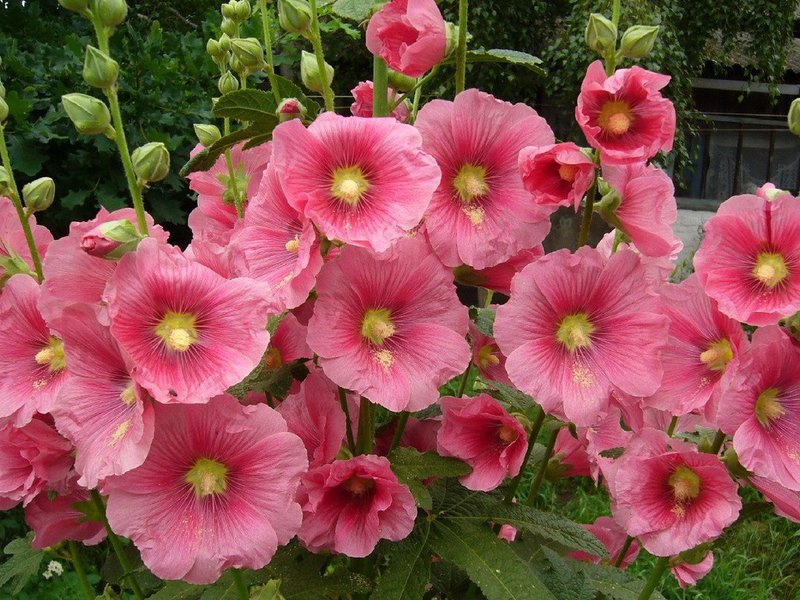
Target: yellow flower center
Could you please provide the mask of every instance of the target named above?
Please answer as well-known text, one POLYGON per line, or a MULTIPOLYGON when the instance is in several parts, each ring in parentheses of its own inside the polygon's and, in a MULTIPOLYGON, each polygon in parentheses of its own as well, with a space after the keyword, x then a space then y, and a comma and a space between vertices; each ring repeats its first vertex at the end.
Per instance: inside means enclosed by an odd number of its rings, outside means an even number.
POLYGON ((758 396, 755 407, 755 415, 760 424, 764 427, 769 427, 773 421, 777 420, 785 414, 785 410, 778 398, 780 390, 776 388, 768 388, 758 396))
POLYGON ((781 283, 788 277, 789 273, 786 263, 782 255, 775 253, 764 252, 759 254, 752 271, 753 276, 760 282, 768 288, 772 289, 781 283))
POLYGON ((505 444, 510 444, 518 439, 518 432, 513 429, 513 428, 503 425, 498 428, 497 433, 498 438, 505 444))
POLYGON ((586 313, 577 313, 575 314, 566 316, 561 322, 557 331, 556 336, 557 340, 563 344, 568 350, 574 351, 579 348, 587 347, 591 345, 591 334, 595 331, 595 327, 590 321, 586 313))
POLYGON ((706 350, 700 354, 700 359, 710 370, 723 373, 726 369, 727 365, 733 358, 733 351, 728 339, 724 338, 709 344, 706 350))
POLYGON ((171 350, 179 352, 184 352, 190 348, 196 342, 198 338, 196 326, 196 317, 189 313, 179 313, 168 311, 159 323, 155 328, 155 334, 160 337, 166 346, 171 350))
POLYGON ((486 181, 486 171, 484 167, 469 164, 463 165, 453 180, 453 185, 464 203, 470 203, 476 199, 486 195, 489 191, 488 185, 486 181))
POLYGON ((50 335, 48 344, 35 355, 35 360, 37 364, 47 366, 50 372, 55 373, 60 371, 66 368, 66 362, 62 340, 50 335))
POLYGON ((201 498, 211 495, 223 494, 227 488, 227 478, 228 470, 225 465, 215 460, 204 458, 199 458, 184 477, 185 482, 192 485, 197 496, 201 498))
POLYGON ((120 398, 125 405, 130 406, 136 403, 137 400, 134 387, 134 383, 131 381, 127 387, 120 393, 120 398))
POLYGON ((625 101, 609 101, 604 104, 598 117, 598 124, 605 132, 615 136, 620 136, 626 133, 630 128, 634 120, 634 118, 629 106, 625 101))
POLYGON ((369 184, 360 167, 354 166, 352 167, 345 167, 334 170, 332 179, 331 192, 332 196, 351 206, 355 206, 361 200, 363 196, 369 188, 369 184))
POLYGON ((668 479, 668 484, 672 489, 673 495, 678 504, 682 504, 697 498, 701 490, 701 479, 693 470, 683 465, 676 468, 668 479))
POLYGON ((342 485, 353 497, 362 497, 368 494, 374 490, 375 486, 374 480, 360 477, 356 475, 354 475, 344 482, 342 485))
POLYGON ((578 168, 572 165, 563 164, 559 166, 558 173, 560 178, 564 181, 568 183, 574 183, 578 170, 578 168))
POLYGON ((296 236, 285 243, 285 249, 290 252, 298 252, 300 245, 298 236, 296 236))
POLYGON ((396 333, 396 329, 390 318, 392 312, 388 309, 384 308, 382 309, 371 309, 367 310, 362 320, 361 331, 361 335, 369 340, 374 344, 379 346, 383 345, 384 341, 396 333))
POLYGON ((478 355, 477 359, 478 365, 481 369, 486 369, 500 364, 500 359, 493 353, 494 349, 492 345, 484 345, 478 351, 478 355))

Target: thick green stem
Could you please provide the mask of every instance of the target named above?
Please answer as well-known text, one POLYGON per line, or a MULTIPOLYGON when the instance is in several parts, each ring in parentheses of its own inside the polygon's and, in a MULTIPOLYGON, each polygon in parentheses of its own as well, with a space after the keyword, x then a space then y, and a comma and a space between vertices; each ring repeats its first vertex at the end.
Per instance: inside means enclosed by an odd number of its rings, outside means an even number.
POLYGON ((661 557, 654 566, 647 581, 640 594, 638 600, 649 600, 653 592, 654 592, 669 564, 669 557, 661 557))
POLYGON ((459 0, 458 45, 456 52, 456 75, 455 90, 457 95, 465 89, 466 73, 467 40, 468 20, 468 0, 459 0))
POLYGON ((553 453, 554 448, 559 431, 559 429, 555 429, 551 434, 538 470, 532 483, 526 502, 527 506, 533 506, 534 503, 537 497, 547 469, 549 461, 553 453))
POLYGON ((726 438, 726 434, 721 431, 717 431, 716 435, 708 452, 714 454, 718 454, 726 438))
MULTIPOLYGON (((229 148, 224 151, 225 160, 228 171, 228 184, 234 199, 234 205, 239 219, 244 218, 244 198, 239 194, 235 171, 230 150, 229 148)), ((230 118, 224 118, 224 135, 227 136, 231 134, 230 122, 230 118)))
POLYGON ((506 504, 511 504, 515 496, 523 475, 523 473, 534 447, 542 426, 545 419, 545 414, 541 407, 537 407, 537 411, 528 439, 528 446, 519 472, 511 482, 505 496, 504 500, 506 504))
POLYGON ((352 423, 345 390, 339 386, 338 391, 340 405, 346 417, 346 434, 348 445, 351 452, 355 452, 356 446, 352 428, 352 423))
POLYGON ((415 91, 412 105, 411 114, 411 123, 415 123, 419 107, 422 90, 422 86, 419 86, 415 91))
POLYGON ((392 451, 399 446, 401 440, 410 415, 410 413, 404 410, 400 415, 397 422, 396 427, 391 444, 389 450, 387 454, 391 454, 392 451))
POLYGON ((472 362, 470 361, 464 373, 460 382, 458 390, 455 397, 459 398, 462 397, 466 389, 467 384, 472 367, 472 362))
POLYGON ((627 536, 625 541, 623 545, 614 562, 614 567, 620 568, 624 560, 625 556, 628 552, 635 538, 627 536))
POLYGON ((122 568, 123 572, 123 578, 127 579, 134 594, 138 600, 144 600, 144 595, 132 570, 130 562, 124 551, 121 542, 110 526, 106 516, 105 507, 101 495, 95 490, 91 490, 91 499, 96 508, 101 516, 102 522, 106 530, 108 538, 122 568))
POLYGON ((591 222, 592 218, 597 190, 597 183, 596 180, 590 188, 587 194, 586 199, 577 246, 579 248, 587 244, 589 239, 591 222))
POLYGON ((620 16, 621 8, 621 0, 614 0, 612 10, 612 21, 615 26, 619 25, 620 16))
POLYGON ((258 0, 261 17, 262 28, 266 57, 266 71, 276 103, 280 104, 282 98, 275 75, 274 66, 274 61, 272 47, 272 43, 271 24, 266 4, 266 0, 258 0))
POLYGON ((676 427, 678 422, 678 418, 677 416, 673 416, 667 430, 667 435, 671 437, 674 435, 676 427))
POLYGON ((43 271, 40 257, 25 210, 22 204, 22 200, 12 170, 10 158, 5 140, 4 127, 0 123, 0 156, 2 159, 2 164, 8 175, 11 189, 10 198, 15 208, 24 233, 34 266, 37 278, 40 283, 43 279, 43 271))
POLYGON ((249 592, 248 588, 243 579, 241 571, 238 569, 231 569, 231 574, 239 596, 241 600, 249 600, 249 592))
POLYGON ((383 58, 375 56, 373 62, 373 117, 384 117, 390 114, 388 99, 388 70, 387 65, 383 58))
POLYGON ((86 600, 95 600, 95 594, 88 581, 81 551, 79 545, 73 540, 68 541, 68 546, 71 556, 73 566, 78 577, 83 594, 86 600))
POLYGON ((358 436, 356 447, 356 454, 368 454, 372 451, 373 445, 373 433, 372 422, 373 412, 371 402, 363 396, 360 401, 359 413, 358 436))
POLYGON ((326 110, 332 112, 335 110, 334 97, 330 84, 328 82, 324 56, 321 40, 321 36, 318 19, 317 0, 309 0, 311 12, 311 40, 317 62, 319 72, 323 89, 322 91, 326 110))

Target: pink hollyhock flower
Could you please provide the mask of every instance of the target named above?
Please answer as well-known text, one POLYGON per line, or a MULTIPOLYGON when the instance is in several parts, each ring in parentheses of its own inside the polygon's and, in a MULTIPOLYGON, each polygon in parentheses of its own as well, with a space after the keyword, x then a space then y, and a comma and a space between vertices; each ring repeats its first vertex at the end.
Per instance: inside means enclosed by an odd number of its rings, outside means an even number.
POLYGON ((270 341, 265 358, 265 365, 268 369, 275 370, 296 360, 303 358, 311 358, 314 354, 306 343, 307 327, 300 324, 297 318, 294 314, 289 313, 282 319, 270 341))
POLYGON ((708 552, 701 562, 695 564, 683 562, 671 568, 671 572, 682 589, 688 586, 693 586, 713 569, 714 561, 714 557, 713 552, 708 552))
POLYGON ((584 196, 593 183, 595 176, 595 163, 572 141, 553 145, 527 147, 522 149, 519 155, 518 163, 524 186, 533 196, 534 201, 541 205, 555 209, 559 206, 573 206, 577 214, 584 196))
POLYGON ((272 311, 278 312, 297 307, 305 301, 315 284, 316 277, 323 264, 319 241, 313 225, 289 205, 280 184, 275 167, 271 164, 261 181, 258 192, 250 202, 242 226, 238 227, 232 238, 230 251, 233 271, 236 275, 249 277, 268 284, 267 297, 272 311))
POLYGON ((476 269, 482 269, 499 264, 540 243, 550 230, 549 210, 538 206, 524 187, 517 163, 519 152, 527 146, 542 146, 554 143, 554 135, 547 123, 531 108, 523 104, 510 104, 471 88, 459 94, 454 102, 435 100, 426 104, 419 113, 415 124, 422 134, 424 142, 423 148, 435 157, 442 171, 442 178, 426 216, 426 227, 430 242, 439 257, 447 266, 454 267, 464 263, 476 269))
MULTIPOLYGON (((352 103, 350 110, 353 116, 364 117, 368 118, 373 117, 374 85, 372 81, 366 81, 359 84, 350 91, 356 101, 352 103)), ((403 123, 407 122, 410 112, 407 104, 404 100, 391 111, 391 116, 403 123)), ((387 88, 387 97, 390 108, 398 101, 397 93, 391 88, 387 88)))
POLYGON ((558 461, 559 466, 558 470, 560 476, 565 477, 591 476, 591 464, 584 445, 572 435, 568 428, 562 428, 558 433, 553 453, 553 459, 558 461))
POLYGON ((313 369, 302 383, 298 393, 289 395, 279 406, 278 411, 285 419, 289 431, 297 435, 303 442, 308 453, 309 464, 311 468, 330 462, 337 456, 345 437, 345 415, 339 403, 338 388, 317 369, 313 369))
POLYGON ((23 427, 14 427, 10 422, 0 427, 0 505, 5 509, 10 508, 20 501, 26 506, 40 493, 47 490, 59 491, 65 489, 72 463, 70 453, 72 449, 71 444, 59 435, 51 425, 43 418, 35 417, 23 427))
MULTIPOLYGON (((208 171, 196 171, 188 175, 190 189, 198 194, 198 205, 189 215, 188 222, 195 239, 201 239, 224 247, 229 241, 237 220, 236 201, 237 195, 244 199, 244 205, 257 194, 261 181, 271 157, 271 144, 264 144, 245 151, 243 142, 230 149, 231 161, 233 165, 233 177, 228 167, 225 155, 221 155, 208 171)), ((191 152, 192 157, 204 149, 199 143, 191 152)))
POLYGON ((585 449, 590 465, 590 474, 596 484, 601 474, 607 478, 609 472, 615 471, 614 459, 604 455, 609 451, 627 447, 634 435, 631 431, 624 429, 621 424, 623 420, 619 404, 612 404, 608 412, 600 416, 592 426, 578 429, 579 439, 585 443, 585 449))
POLYGON ((793 491, 800 491, 800 370, 800 352, 785 335, 776 336, 766 329, 757 330, 749 351, 743 354, 739 369, 726 379, 726 384, 719 401, 716 422, 722 431, 733 436, 733 445, 741 463, 747 470, 776 482, 793 491))
POLYGON ((367 28, 366 39, 366 46, 372 54, 383 58, 392 69, 411 77, 420 77, 446 57, 447 37, 445 21, 434 0, 391 0, 380 9, 370 20, 367 28))
POLYGON ((476 367, 483 378, 489 380, 496 381, 509 385, 513 385, 506 372, 505 367, 506 358, 501 352, 495 340, 481 332, 471 320, 469 326, 469 334, 472 345, 472 362, 476 367))
POLYGON ((440 172, 435 160, 421 150, 422 140, 418 131, 391 118, 371 119, 338 116, 333 113, 324 113, 306 129, 298 119, 281 124, 274 130, 274 164, 289 204, 314 222, 327 237, 380 252, 384 251, 418 225, 439 182, 440 172))
POLYGON ((508 524, 502 524, 498 533, 498 538, 506 541, 510 543, 515 541, 518 530, 512 526, 508 524))
POLYGON ((614 216, 619 222, 623 231, 642 254, 653 257, 670 256, 677 245, 679 250, 683 243, 673 232, 673 226, 677 219, 677 207, 674 195, 674 185, 667 174, 656 167, 642 163, 618 166, 603 165, 603 179, 620 194, 621 202, 614 212, 614 216))
POLYGON ((790 192, 778 188, 772 183, 766 183, 756 190, 756 195, 765 200, 770 201, 774 200, 777 197, 785 196, 793 199, 793 197, 790 192))
POLYGON ((133 378, 157 400, 164 403, 179 402, 202 403, 240 381, 259 365, 270 338, 265 328, 267 320, 267 303, 257 294, 253 281, 244 279, 226 280, 211 270, 189 260, 175 248, 145 238, 136 251, 123 257, 106 291, 112 334, 134 362, 133 378))
POLYGON ((752 194, 731 197, 721 205, 717 213, 705 224, 706 233, 694 258, 694 265, 699 279, 706 293, 719 303, 720 311, 737 320, 759 326, 774 324, 783 317, 792 315, 800 309, 800 202, 793 198, 779 197, 770 202, 752 194))
POLYGON ((515 275, 530 263, 544 255, 544 247, 540 244, 533 248, 524 250, 503 263, 477 271, 466 265, 462 265, 453 269, 454 274, 458 283, 478 287, 483 287, 510 296, 511 281, 515 275))
MULTIPOLYGON (((621 552, 627 537, 625 530, 613 519, 609 517, 603 516, 596 519, 593 524, 586 524, 582 526, 590 532, 606 547, 608 554, 607 560, 613 564, 621 552)), ((624 570, 637 559, 640 549, 635 540, 627 550, 620 566, 624 570)), ((571 558, 596 564, 603 562, 604 558, 582 551, 569 554, 571 558)))
POLYGON ((192 261, 207 267, 226 279, 233 279, 234 275, 231 268, 231 260, 229 246, 221 246, 212 242, 199 238, 195 238, 184 250, 184 255, 192 261))
POLYGON ((303 510, 303 521, 298 538, 312 552, 326 550, 356 558, 367 557, 381 539, 399 541, 410 535, 417 513, 415 502, 407 486, 399 483, 386 458, 370 455, 360 455, 348 460, 338 460, 311 470, 304 476, 297 496, 303 510))
POLYGON ((647 429, 638 435, 644 442, 630 445, 623 456, 616 463, 616 469, 608 481, 612 499, 612 510, 615 518, 631 536, 636 537, 647 551, 657 556, 671 556, 693 548, 718 537, 726 527, 735 521, 741 508, 738 487, 716 455, 698 452, 695 446, 679 440, 670 438, 662 431, 647 429))
POLYGON ((765 500, 773 504, 775 513, 796 523, 800 523, 800 492, 787 489, 779 484, 766 478, 751 474, 748 478, 753 487, 763 494, 765 500))
POLYGON ((437 437, 439 453, 445 456, 452 456, 462 460, 472 467, 472 472, 458 479, 467 489, 478 491, 489 491, 498 487, 506 477, 515 477, 521 469, 528 445, 526 431, 518 421, 510 415, 500 403, 486 393, 473 397, 456 398, 447 396, 441 399, 442 425, 437 437))
POLYGON ((0 329, 3 333, 0 348, 0 418, 9 417, 18 427, 27 423, 36 412, 49 413, 55 405, 57 395, 69 376, 62 341, 51 333, 37 308, 41 288, 36 280, 27 275, 17 274, 9 279, 0 298, 0 329))
POLYGON ((664 375, 660 389, 652 396, 644 401, 647 406, 654 407, 677 416, 703 410, 719 391, 721 378, 729 370, 733 370, 738 366, 740 353, 748 347, 748 340, 739 323, 721 313, 715 301, 706 296, 696 276, 693 275, 678 285, 666 284, 659 290, 662 300, 662 312, 670 318, 669 340, 662 353, 664 375))
POLYGON ((590 425, 608 408, 610 392, 616 391, 633 396, 649 396, 658 389, 663 375, 659 355, 667 339, 668 320, 660 314, 656 299, 647 289, 642 264, 631 250, 618 251, 606 261, 594 248, 582 247, 574 254, 562 250, 548 255, 529 265, 514 278, 510 302, 498 308, 494 332, 501 350, 507 356, 506 369, 511 379, 519 389, 534 396, 547 412, 562 411, 568 419, 578 425, 590 425))
POLYGON ((619 242, 614 250, 616 232, 612 231, 606 234, 597 245, 596 248, 604 257, 608 258, 617 251, 624 249, 629 249, 639 256, 644 270, 647 287, 657 291, 664 284, 669 282, 671 274, 675 269, 675 262, 684 245, 678 238, 669 255, 655 257, 645 256, 631 243, 619 242))
MULTIPOLYGON (((39 308, 47 323, 58 332, 61 322, 62 311, 68 306, 78 304, 87 304, 93 306, 97 314, 101 317, 105 307, 102 298, 106 286, 117 266, 117 262, 90 255, 82 247, 82 240, 85 235, 102 224, 116 220, 127 219, 136 224, 136 215, 134 210, 129 208, 122 209, 109 213, 105 208, 101 208, 97 216, 90 221, 70 223, 70 234, 51 243, 52 252, 44 258, 43 267, 45 278, 39 303, 39 308)), ((154 224, 152 219, 148 214, 147 219, 150 235, 161 243, 166 243, 169 234, 160 226, 154 224)))
POLYGON ((288 432, 283 417, 266 405, 242 406, 230 395, 221 395, 204 405, 155 405, 156 428, 151 451, 141 466, 123 475, 107 478, 103 492, 108 494, 107 517, 114 531, 130 538, 140 551, 145 565, 162 579, 179 579, 198 584, 212 583, 227 568, 260 568, 269 562, 279 546, 287 543, 299 530, 302 513, 294 498, 301 474, 307 469, 306 452, 299 438, 288 432))
POLYGON ((590 145, 600 151, 602 161, 606 164, 628 164, 646 161, 660 151, 668 152, 672 149, 676 122, 675 110, 671 102, 659 92, 671 81, 669 76, 656 73, 635 66, 628 69, 619 69, 610 77, 606 75, 602 62, 598 60, 590 64, 582 84, 575 113, 575 117, 590 145))
MULTIPOLYGON (((5 274, 23 273, 27 270, 35 274, 34 266, 29 247, 15 208, 10 198, 0 196, 0 289, 5 281, 5 274)), ((45 256, 49 245, 53 240, 53 236, 47 228, 37 224, 34 214, 27 217, 40 258, 45 256)))
POLYGON ((325 267, 318 278, 318 296, 308 330, 308 345, 319 357, 319 363, 326 375, 335 383, 395 412, 420 410, 436 402, 439 396, 438 387, 463 371, 469 362, 470 350, 465 338, 468 328, 468 311, 459 301, 452 283, 452 274, 431 253, 421 239, 402 240, 392 257, 381 260, 365 249, 346 247, 339 258, 325 267))
POLYGON ((142 464, 148 453, 153 436, 153 408, 148 394, 132 380, 130 360, 124 356, 108 330, 97 322, 91 307, 84 305, 65 309, 63 329, 67 361, 70 365, 70 377, 61 392, 53 414, 57 429, 75 445, 75 468, 80 476, 78 484, 88 489, 96 488, 99 481, 110 475, 122 474, 142 464))
POLYGON ((68 492, 51 497, 50 493, 44 492, 37 495, 35 499, 26 506, 24 512, 26 522, 34 532, 35 536, 31 543, 32 548, 40 549, 58 544, 66 540, 78 541, 88 546, 98 544, 106 538, 106 532, 101 521, 86 521, 86 515, 75 508, 74 504, 89 501, 89 495, 88 491, 71 485, 68 492))

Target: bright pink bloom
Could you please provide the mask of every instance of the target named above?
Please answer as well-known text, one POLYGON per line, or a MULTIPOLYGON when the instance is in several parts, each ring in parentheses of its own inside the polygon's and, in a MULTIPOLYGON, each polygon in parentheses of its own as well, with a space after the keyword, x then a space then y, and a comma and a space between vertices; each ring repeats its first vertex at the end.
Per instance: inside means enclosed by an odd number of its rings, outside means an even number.
POLYGON ((772 480, 793 491, 800 491, 800 352, 785 335, 776 336, 767 329, 757 330, 749 351, 743 354, 739 369, 726 379, 726 385, 720 397, 716 420, 720 429, 733 437, 733 444, 742 466, 755 474, 772 480))
POLYGON ((106 290, 112 334, 134 362, 133 376, 157 401, 202 403, 240 381, 258 365, 268 344, 266 301, 258 296, 254 282, 245 279, 227 280, 211 270, 189 260, 175 248, 145 238, 135 252, 124 256, 106 290))
POLYGON ((299 534, 300 541, 312 552, 326 550, 358 558, 368 556, 382 538, 398 542, 410 534, 417 514, 415 502, 407 486, 399 483, 386 458, 372 455, 361 455, 348 460, 340 460, 311 470, 304 477, 297 495, 303 510, 303 522, 299 534))
POLYGON ((155 435, 150 453, 141 466, 123 475, 107 478, 103 492, 108 494, 107 516, 114 531, 130 538, 140 551, 144 562, 151 571, 163 579, 182 579, 191 583, 209 583, 215 581, 223 570, 229 568, 260 568, 269 562, 279 546, 287 543, 298 532, 302 513, 294 498, 300 477, 307 467, 306 451, 298 437, 287 432, 285 422, 279 414, 265 405, 242 406, 231 396, 221 395, 204 405, 155 405, 155 435))
POLYGON ((554 209, 560 206, 573 206, 576 213, 580 209, 581 200, 595 179, 595 163, 572 141, 553 145, 525 147, 520 151, 518 162, 520 171, 525 188, 532 194, 536 203, 554 209))
POLYGON ((496 381, 509 385, 513 385, 506 372, 505 367, 506 358, 501 352, 495 340, 481 332, 471 320, 469 326, 469 334, 472 345, 472 362, 476 367, 481 375, 484 379, 496 381))
POLYGON ((393 411, 418 411, 434 403, 439 398, 438 387, 463 371, 469 362, 470 350, 465 338, 468 327, 468 311, 458 300, 450 271, 443 266, 420 239, 407 239, 399 243, 392 257, 381 260, 365 249, 346 247, 339 258, 325 266, 318 279, 318 296, 308 330, 308 344, 319 357, 319 364, 333 382, 393 411))
POLYGON ((70 365, 70 377, 60 394, 53 414, 58 430, 75 444, 75 469, 81 477, 77 483, 88 489, 96 488, 99 481, 110 475, 117 475, 139 466, 145 460, 153 437, 153 408, 148 393, 132 381, 130 373, 132 365, 123 355, 108 329, 98 323, 91 307, 85 305, 66 308, 64 312, 63 330, 67 360, 70 365))
POLYGON ((251 199, 242 226, 237 228, 231 240, 231 262, 235 275, 250 277, 267 284, 266 296, 273 312, 279 312, 299 306, 306 300, 316 281, 316 276, 323 264, 319 241, 313 225, 288 204, 274 168, 271 164, 261 181, 257 194, 251 199))
POLYGON ((762 493, 765 499, 773 504, 775 513, 796 523, 800 523, 800 492, 790 490, 771 480, 751 474, 748 479, 752 486, 762 493))
POLYGON ((700 563, 693 564, 685 562, 671 568, 671 573, 676 579, 682 590, 688 586, 693 586, 713 569, 714 561, 714 557, 713 552, 708 552, 700 563))
MULTIPOLYGON (((0 196, 0 289, 5 280, 4 272, 17 273, 24 272, 27 268, 31 273, 35 273, 33 262, 27 242, 15 208, 9 198, 0 196)), ((40 257, 44 258, 50 243, 53 241, 53 236, 47 228, 36 224, 35 216, 31 215, 28 220, 40 257)))
POLYGON ((577 439, 573 436, 568 428, 562 428, 558 433, 553 453, 553 459, 556 459, 560 465, 559 474, 564 477, 591 476, 591 464, 584 445, 577 439))
MULTIPOLYGON (((629 249, 638 255, 645 272, 645 279, 648 287, 656 291, 664 284, 668 282, 672 273, 675 269, 675 263, 684 244, 678 239, 672 249, 670 254, 666 256, 652 257, 642 255, 635 245, 622 242, 618 243, 616 250, 629 249)), ((613 231, 606 234, 597 245, 596 249, 605 257, 609 259, 613 252, 616 233, 613 231)))
POLYGON ((623 429, 621 425, 622 420, 622 414, 618 403, 612 405, 608 412, 600 416, 592 426, 578 429, 579 437, 585 444, 587 457, 590 463, 590 473, 593 479, 597 484, 601 473, 608 479, 608 472, 614 470, 615 460, 604 455, 605 452, 616 448, 627 448, 634 434, 630 431, 623 429))
POLYGON ((420 77, 445 58, 447 42, 446 26, 443 17, 434 0, 391 0, 380 9, 370 20, 367 28, 366 43, 367 47, 372 54, 383 58, 392 69, 411 77, 420 77))
POLYGON ((184 251, 184 255, 192 261, 207 267, 226 279, 234 278, 231 266, 231 260, 229 246, 222 246, 208 241, 201 238, 194 238, 184 251))
MULTIPOLYGON (((374 85, 372 81, 359 82, 359 84, 350 91, 356 101, 352 103, 350 111, 353 116, 364 117, 373 117, 374 85)), ((391 116, 403 123, 407 122, 410 112, 407 104, 404 100, 391 111, 391 116)), ((391 88, 387 88, 387 97, 390 107, 394 105, 397 101, 397 93, 391 88)))
POLYGON ((421 135, 414 127, 402 124, 391 118, 375 119, 339 116, 333 113, 324 113, 306 129, 299 120, 293 120, 279 125, 274 131, 274 165, 289 204, 314 222, 327 237, 380 252, 384 251, 418 225, 439 182, 440 171, 433 158, 423 152, 421 135))
POLYGON ((653 257, 671 256, 676 246, 682 247, 682 242, 673 232, 673 226, 677 219, 677 207, 674 195, 674 185, 666 173, 656 167, 642 163, 636 163, 622 166, 603 165, 603 178, 620 194, 621 202, 614 212, 615 217, 619 220, 622 229, 636 247, 643 255, 653 257))
POLYGON ((725 372, 737 368, 740 354, 748 345, 748 340, 739 323, 722 314, 717 307, 717 303, 706 296, 696 276, 693 275, 678 285, 666 284, 659 290, 662 300, 662 312, 670 318, 669 341, 662 353, 664 375, 660 389, 651 397, 645 400, 645 405, 663 410, 675 415, 682 415, 702 410, 720 389, 720 380, 725 372))
POLYGON ((494 332, 501 350, 507 356, 506 371, 518 388, 534 396, 547 412, 562 411, 569 420, 579 425, 591 425, 608 407, 610 393, 615 390, 633 396, 649 396, 659 388, 662 375, 659 354, 667 340, 668 319, 658 313, 658 302, 646 287, 643 268, 637 256, 630 250, 619 251, 606 260, 594 249, 582 247, 573 255, 564 249, 546 256, 528 266, 513 279, 511 301, 498 308, 494 332))
POLYGON ((716 455, 698 452, 695 446, 679 440, 670 438, 664 432, 648 429, 639 435, 647 441, 639 445, 630 445, 617 463, 616 471, 609 479, 613 515, 631 536, 637 537, 644 548, 656 556, 672 556, 717 538, 726 527, 735 521, 741 508, 737 485, 730 477, 727 470, 716 455))
POLYGON ((281 321, 270 340, 265 359, 265 366, 269 369, 275 370, 296 360, 303 358, 311 359, 314 354, 306 343, 307 327, 300 324, 296 316, 289 312, 281 321))
POLYGON ((440 400, 443 415, 442 424, 437 437, 439 454, 453 456, 462 460, 472 467, 472 472, 458 479, 466 488, 477 491, 489 491, 498 487, 506 477, 515 477, 520 471, 528 447, 526 432, 518 420, 511 416, 499 402, 486 393, 473 397, 456 398, 447 396, 440 400))
POLYGON ((514 276, 526 266, 545 254, 541 244, 533 248, 524 250, 503 263, 477 271, 466 265, 461 265, 453 270, 457 281, 462 284, 477 287, 483 287, 506 295, 510 295, 511 282, 514 276))
POLYGON ((575 113, 575 117, 590 145, 600 151, 602 161, 606 164, 627 164, 646 161, 660 151, 669 152, 672 148, 676 123, 675 110, 671 102, 659 92, 670 82, 670 77, 634 66, 628 69, 618 69, 610 78, 606 75, 602 62, 598 60, 590 64, 582 84, 575 113))
POLYGON ((774 200, 776 197, 785 196, 792 198, 791 192, 779 189, 772 183, 766 183, 756 190, 756 195, 765 200, 770 201, 774 200))
MULTIPOLYGON (((606 548, 608 552, 608 560, 613 564, 621 552, 627 537, 625 530, 613 519, 609 517, 603 516, 596 519, 593 524, 586 524, 582 526, 593 534, 606 548)), ((624 570, 637 558, 640 549, 635 540, 627 550, 621 563, 620 568, 624 570)), ((570 553, 570 558, 599 564, 605 559, 583 551, 570 553)))
POLYGON ((442 171, 442 178, 426 216, 427 234, 436 253, 447 266, 454 267, 464 263, 476 269, 482 269, 499 264, 540 243, 550 230, 549 210, 538 206, 524 186, 517 164, 518 154, 524 147, 548 145, 554 143, 554 135, 547 123, 529 106, 501 101, 486 93, 471 88, 458 95, 454 102, 434 99, 423 107, 415 124, 422 134, 425 150, 435 157, 442 171))
POLYGON ((502 524, 498 533, 498 538, 506 541, 510 543, 515 541, 518 530, 512 526, 508 524, 502 524))
POLYGON ((86 521, 86 515, 75 508, 73 504, 89 501, 89 492, 76 486, 70 486, 69 491, 51 498, 50 493, 44 492, 38 494, 34 500, 24 508, 25 521, 34 532, 35 536, 31 544, 33 548, 41 549, 58 544, 66 540, 72 540, 81 542, 85 545, 94 545, 101 542, 107 536, 102 522, 96 521, 86 521))
POLYGON ((26 507, 40 492, 48 490, 64 491, 72 464, 70 453, 72 449, 71 444, 59 435, 51 425, 43 418, 35 417, 23 427, 17 428, 10 424, 0 427, 0 504, 4 509, 9 508, 21 500, 26 507))
POLYGON ((19 426, 26 424, 36 412, 47 413, 54 408, 59 391, 68 377, 68 373, 62 341, 51 333, 37 307, 40 294, 40 285, 29 275, 17 274, 9 279, 0 298, 0 329, 3 333, 0 345, 0 418, 11 417, 14 423, 19 426))
POLYGON ((731 197, 721 205, 717 213, 705 224, 706 234, 694 258, 694 265, 699 279, 706 293, 719 303, 720 311, 737 320, 759 326, 774 324, 783 317, 792 315, 800 309, 800 201, 790 197, 779 197, 770 202, 752 194, 731 197))

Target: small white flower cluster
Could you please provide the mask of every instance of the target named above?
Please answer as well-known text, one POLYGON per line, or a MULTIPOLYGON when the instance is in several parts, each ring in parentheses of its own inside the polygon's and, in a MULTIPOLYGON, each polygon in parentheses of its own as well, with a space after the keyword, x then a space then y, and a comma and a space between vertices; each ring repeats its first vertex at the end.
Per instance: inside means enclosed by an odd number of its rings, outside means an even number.
POLYGON ((54 576, 61 576, 63 573, 63 568, 62 564, 54 560, 51 560, 48 565, 46 570, 44 571, 43 576, 45 579, 49 579, 54 576))

